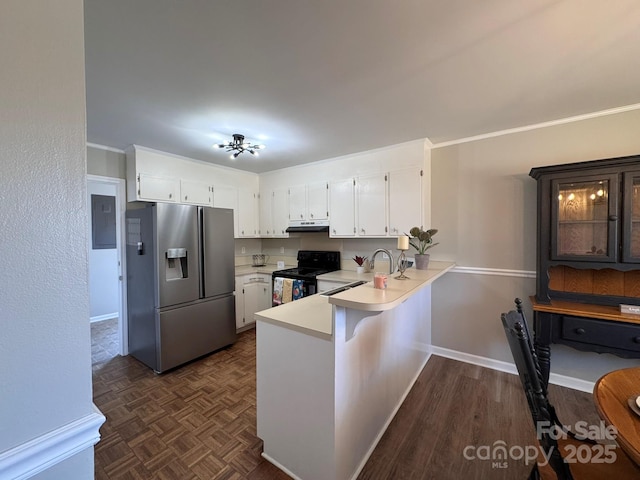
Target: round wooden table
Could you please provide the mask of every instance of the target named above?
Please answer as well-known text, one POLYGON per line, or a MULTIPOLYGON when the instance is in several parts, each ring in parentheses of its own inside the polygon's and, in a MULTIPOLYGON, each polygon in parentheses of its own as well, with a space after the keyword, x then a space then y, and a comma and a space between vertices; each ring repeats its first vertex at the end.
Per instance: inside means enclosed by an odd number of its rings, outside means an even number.
POLYGON ((603 420, 617 429, 617 436, 616 440, 619 445, 637 465, 640 465, 640 416, 633 411, 628 403, 628 398, 640 396, 640 367, 635 367, 613 371, 604 375, 596 382, 593 393, 596 406, 600 416, 603 420))

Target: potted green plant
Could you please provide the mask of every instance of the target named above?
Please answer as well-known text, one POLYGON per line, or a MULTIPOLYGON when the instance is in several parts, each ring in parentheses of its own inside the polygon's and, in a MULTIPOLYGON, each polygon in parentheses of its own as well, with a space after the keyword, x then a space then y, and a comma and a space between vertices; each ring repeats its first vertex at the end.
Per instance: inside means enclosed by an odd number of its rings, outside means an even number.
POLYGON ((439 244, 433 242, 433 236, 439 231, 436 229, 428 229, 426 231, 419 227, 413 227, 409 233, 409 242, 411 246, 417 250, 417 254, 415 256, 416 269, 423 270, 427 270, 430 256, 426 251, 439 244))
POLYGON ((365 269, 365 262, 367 261, 367 257, 365 256, 363 257, 356 255, 353 259, 356 263, 358 265, 356 268, 356 272, 359 273, 364 273, 365 269))

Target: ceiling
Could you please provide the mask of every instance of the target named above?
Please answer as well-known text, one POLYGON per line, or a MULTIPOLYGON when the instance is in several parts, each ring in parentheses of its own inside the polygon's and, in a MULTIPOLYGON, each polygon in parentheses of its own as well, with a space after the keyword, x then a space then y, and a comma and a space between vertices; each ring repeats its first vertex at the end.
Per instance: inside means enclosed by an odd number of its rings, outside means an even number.
POLYGON ((631 0, 529 0, 520 3, 508 0, 267 0, 85 0, 85 33, 88 142, 118 149, 135 144, 195 159, 258 173, 425 138, 435 144, 640 103, 640 1, 631 0), (234 132, 267 146, 257 158, 245 153, 234 161, 222 150, 211 148, 214 143, 230 140, 234 132))

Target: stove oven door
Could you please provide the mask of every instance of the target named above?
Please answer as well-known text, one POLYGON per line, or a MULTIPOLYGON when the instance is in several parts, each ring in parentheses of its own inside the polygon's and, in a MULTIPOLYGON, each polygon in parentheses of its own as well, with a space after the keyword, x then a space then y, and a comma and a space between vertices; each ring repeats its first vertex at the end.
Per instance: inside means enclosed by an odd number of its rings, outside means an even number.
POLYGON ((275 306, 297 300, 316 293, 317 289, 317 283, 315 278, 303 278, 298 276, 286 275, 279 275, 275 272, 272 277, 273 285, 272 287, 273 297, 272 305, 275 306))

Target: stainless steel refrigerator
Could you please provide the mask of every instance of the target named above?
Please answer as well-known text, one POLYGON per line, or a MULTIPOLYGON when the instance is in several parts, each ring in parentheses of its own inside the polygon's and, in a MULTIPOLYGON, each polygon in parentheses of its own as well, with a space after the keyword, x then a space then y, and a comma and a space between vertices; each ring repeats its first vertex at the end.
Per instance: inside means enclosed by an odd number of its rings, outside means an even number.
POLYGON ((129 353, 159 373, 231 344, 236 340, 234 288, 234 242, 232 210, 184 205, 158 203, 127 211, 127 289, 129 353))

